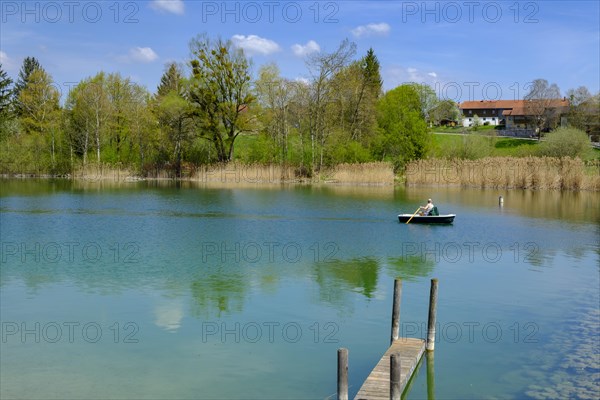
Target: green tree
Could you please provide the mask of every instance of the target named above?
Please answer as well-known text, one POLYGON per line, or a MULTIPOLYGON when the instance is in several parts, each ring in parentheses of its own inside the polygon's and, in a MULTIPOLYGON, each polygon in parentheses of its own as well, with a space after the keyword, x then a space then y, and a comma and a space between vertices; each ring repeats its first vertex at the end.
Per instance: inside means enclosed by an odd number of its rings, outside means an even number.
POLYGON ((53 168, 56 161, 56 138, 60 120, 59 92, 56 88, 52 86, 52 78, 42 69, 36 69, 29 76, 27 84, 19 93, 19 103, 22 111, 21 122, 24 130, 26 134, 37 134, 50 139, 51 157, 53 168))
POLYGON ((242 49, 234 49, 230 41, 223 41, 219 39, 213 42, 205 35, 192 40, 190 46, 195 58, 191 61, 192 71, 192 77, 188 88, 187 97, 192 106, 192 111, 199 127, 199 136, 213 143, 219 162, 229 162, 233 159, 235 141, 242 132, 251 130, 251 117, 248 110, 256 100, 251 92, 250 64, 242 49))
POLYGON ((442 120, 454 121, 458 123, 461 119, 461 115, 459 105, 452 100, 449 99, 445 100, 439 101, 437 105, 431 110, 431 119, 434 125, 439 126, 442 120))
POLYGON ((157 88, 157 96, 166 96, 169 92, 174 91, 179 94, 183 88, 184 75, 181 69, 177 63, 172 62, 168 64, 166 70, 162 76, 159 84, 157 88))
POLYGON ((157 121, 154 115, 151 111, 151 96, 144 86, 136 84, 131 84, 131 100, 128 109, 131 118, 130 129, 130 147, 137 145, 139 156, 139 165, 142 170, 150 154, 158 146, 157 133, 157 121))
POLYGON ((435 92, 430 86, 426 84, 414 83, 409 83, 408 85, 412 86, 415 90, 418 95, 420 104, 420 109, 424 119, 428 123, 433 123, 433 119, 432 112, 436 107, 438 105, 439 101, 435 92))
POLYGON ((175 91, 171 91, 165 95, 157 97, 155 107, 155 112, 163 133, 169 146, 168 152, 173 156, 175 165, 175 172, 177 177, 181 177, 181 165, 185 148, 192 142, 194 131, 194 126, 191 118, 194 111, 188 101, 175 91))
POLYGON ((22 66, 19 72, 17 80, 14 87, 13 94, 15 101, 16 114, 21 115, 24 111, 19 102, 20 93, 27 85, 29 81, 31 74, 36 70, 42 68, 38 60, 34 57, 26 57, 23 62, 22 66))
POLYGON ((380 73, 380 65, 379 61, 372 48, 369 48, 365 57, 361 61, 361 66, 363 71, 363 75, 367 86, 375 97, 375 98, 379 98, 382 93, 383 82, 380 73))
POLYGON ((185 148, 189 148, 193 141, 194 125, 192 121, 192 110, 191 105, 184 97, 189 83, 185 78, 183 71, 176 63, 169 63, 166 67, 152 102, 152 110, 158 124, 162 140, 158 150, 159 154, 166 154, 166 157, 172 161, 175 168, 175 176, 180 177, 185 148))
POLYGON ((337 74, 336 79, 339 94, 338 98, 345 101, 351 112, 347 119, 347 124, 351 140, 359 142, 367 146, 376 128, 376 114, 375 110, 377 99, 382 95, 382 82, 379 69, 380 69, 379 62, 371 47, 365 56, 359 61, 351 64, 347 67, 343 68, 341 72, 337 74))
POLYGON ((10 111, 12 91, 12 85, 13 81, 2 68, 2 64, 0 62, 0 118, 7 118, 10 111))
POLYGON ((13 118, 14 114, 13 113, 14 111, 12 107, 12 80, 2 68, 2 64, 0 62, 0 140, 4 138, 7 134, 9 130, 9 123, 13 118))
POLYGON ((70 91, 66 104, 69 116, 70 136, 71 149, 83 156, 83 164, 87 165, 87 154, 91 146, 91 141, 95 142, 97 163, 101 162, 101 148, 107 128, 107 122, 110 116, 111 106, 106 87, 106 75, 103 71, 94 76, 81 81, 74 89, 70 91))
POLYGON ((271 161, 288 162, 289 140, 290 125, 289 118, 289 107, 295 93, 294 89, 297 85, 281 77, 279 69, 276 64, 268 64, 260 68, 255 85, 258 111, 258 121, 262 127, 262 131, 270 138, 277 147, 277 154, 272 154, 271 161))
POLYGON ((431 136, 428 132, 427 126, 421 111, 421 100, 414 86, 410 84, 406 84, 389 91, 379 100, 377 108, 377 118, 380 135, 379 140, 375 147, 375 152, 381 159, 390 158, 395 162, 396 168, 402 167, 407 161, 422 158, 427 154, 430 146, 431 136))

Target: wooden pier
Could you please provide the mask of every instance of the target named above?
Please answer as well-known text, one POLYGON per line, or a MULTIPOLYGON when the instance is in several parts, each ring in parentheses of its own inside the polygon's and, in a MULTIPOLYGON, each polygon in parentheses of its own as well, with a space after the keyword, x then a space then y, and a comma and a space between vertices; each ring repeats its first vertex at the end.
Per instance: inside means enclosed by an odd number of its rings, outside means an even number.
POLYGON ((412 376, 425 350, 425 340, 413 338, 402 338, 395 341, 388 349, 364 382, 354 400, 361 400, 365 399, 374 400, 386 400, 390 399, 390 363, 391 355, 395 353, 399 354, 401 367, 400 374, 400 392, 401 394, 412 376))
MULTIPOLYGON (((394 294, 392 315, 391 344, 367 378, 356 395, 355 400, 400 400, 419 364, 423 355, 427 350, 428 397, 434 399, 433 388, 433 353, 435 341, 435 332, 437 301, 437 279, 432 279, 429 301, 429 307, 427 339, 413 338, 399 338, 400 302, 402 281, 396 278, 394 286, 394 294), (431 380, 431 393, 429 393, 429 384, 431 380)), ((338 387, 337 396, 338 400, 348 400, 348 349, 338 349, 338 387)))

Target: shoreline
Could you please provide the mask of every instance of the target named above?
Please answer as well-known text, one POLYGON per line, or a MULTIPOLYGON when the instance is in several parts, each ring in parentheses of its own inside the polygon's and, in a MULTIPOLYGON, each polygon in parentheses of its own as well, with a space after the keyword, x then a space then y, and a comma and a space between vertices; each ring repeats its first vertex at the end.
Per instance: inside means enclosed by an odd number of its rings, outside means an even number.
POLYGON ((311 177, 303 176, 301 171, 294 167, 279 165, 250 165, 235 163, 185 168, 183 177, 175 177, 167 170, 156 169, 150 176, 143 176, 127 168, 115 168, 109 165, 89 165, 70 174, 0 173, 0 179, 61 179, 92 183, 97 182, 133 183, 138 182, 186 182, 227 187, 247 187, 271 185, 313 185, 363 187, 400 187, 494 189, 544 190, 578 192, 600 192, 600 160, 585 163, 581 159, 538 157, 489 157, 475 160, 433 158, 414 161, 408 164, 403 174, 394 174, 392 164, 388 162, 379 162, 359 164, 343 164, 325 170, 311 177))

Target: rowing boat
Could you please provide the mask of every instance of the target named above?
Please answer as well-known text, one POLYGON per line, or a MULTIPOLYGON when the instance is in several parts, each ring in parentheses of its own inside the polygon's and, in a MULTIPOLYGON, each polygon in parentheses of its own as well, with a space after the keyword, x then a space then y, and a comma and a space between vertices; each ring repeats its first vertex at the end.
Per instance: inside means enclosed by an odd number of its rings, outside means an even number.
POLYGON ((440 224, 449 224, 453 223, 454 219, 457 216, 454 214, 450 214, 422 216, 418 215, 413 216, 412 214, 399 214, 398 217, 400 223, 405 223, 410 220, 410 223, 440 224))

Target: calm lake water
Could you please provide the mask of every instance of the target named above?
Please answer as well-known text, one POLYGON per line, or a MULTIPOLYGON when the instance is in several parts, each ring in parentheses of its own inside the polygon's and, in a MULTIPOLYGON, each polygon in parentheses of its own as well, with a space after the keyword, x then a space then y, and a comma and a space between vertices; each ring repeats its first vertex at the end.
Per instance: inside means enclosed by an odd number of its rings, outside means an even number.
MULTIPOLYGON (((404 278, 401 317, 402 335, 425 337, 430 278, 439 278, 438 331, 431 398, 594 398, 600 390, 600 249, 600 194, 425 188, 364 188, 325 186, 211 187, 199 185, 149 182, 110 184, 62 181, 2 180, 0 197, 1 271, 0 275, 2 336, 0 356, 0 398, 44 399, 188 399, 197 398, 236 399, 325 398, 336 392, 336 349, 349 348, 350 396, 354 395, 388 345, 394 276, 404 278), (399 225, 396 214, 412 212, 430 196, 441 212, 458 214, 452 226, 399 225), (498 195, 504 195, 504 208, 498 208, 498 195)), ((406 398, 428 398, 426 365, 423 361, 406 398)))

